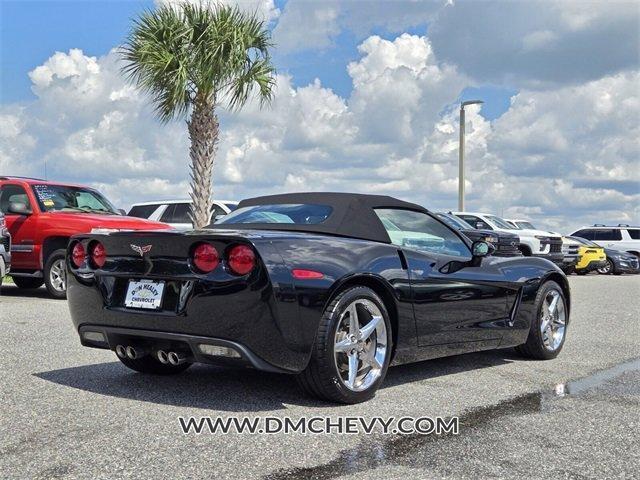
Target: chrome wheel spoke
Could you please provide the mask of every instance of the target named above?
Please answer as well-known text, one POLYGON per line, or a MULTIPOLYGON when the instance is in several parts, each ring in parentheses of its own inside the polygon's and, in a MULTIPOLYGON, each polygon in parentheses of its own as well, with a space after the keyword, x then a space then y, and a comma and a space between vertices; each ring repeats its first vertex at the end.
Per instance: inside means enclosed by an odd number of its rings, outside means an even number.
POLYGON ((359 325, 357 309, 357 304, 354 302, 350 307, 348 311, 349 313, 349 335, 353 336, 357 336, 359 329, 359 325))
POLYGON ((383 320, 382 316, 373 316, 371 320, 360 330, 360 339, 364 340, 368 339, 377 328, 383 320))
POLYGON ((348 338, 346 338, 336 343, 334 348, 336 352, 346 353, 353 349, 354 347, 354 343, 348 338))
POLYGON ((350 388, 354 388, 357 376, 358 371, 359 361, 356 354, 350 354, 349 356, 348 373, 348 377, 347 384, 350 388))

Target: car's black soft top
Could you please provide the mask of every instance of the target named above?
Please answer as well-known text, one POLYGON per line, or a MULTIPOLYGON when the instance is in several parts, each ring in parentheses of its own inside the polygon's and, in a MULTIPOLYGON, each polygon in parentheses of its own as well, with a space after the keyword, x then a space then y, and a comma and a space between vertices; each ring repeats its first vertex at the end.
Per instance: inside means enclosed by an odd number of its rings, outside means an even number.
POLYGON ((390 238, 373 208, 392 208, 407 209, 427 213, 425 208, 413 203, 403 201, 389 196, 330 192, 306 192, 263 196, 243 200, 238 204, 238 209, 249 206, 277 204, 314 204, 327 205, 333 208, 331 215, 323 222, 316 224, 286 224, 264 223, 236 224, 227 223, 223 224, 212 224, 207 228, 279 230, 322 233, 375 241, 386 243, 391 243, 390 238))

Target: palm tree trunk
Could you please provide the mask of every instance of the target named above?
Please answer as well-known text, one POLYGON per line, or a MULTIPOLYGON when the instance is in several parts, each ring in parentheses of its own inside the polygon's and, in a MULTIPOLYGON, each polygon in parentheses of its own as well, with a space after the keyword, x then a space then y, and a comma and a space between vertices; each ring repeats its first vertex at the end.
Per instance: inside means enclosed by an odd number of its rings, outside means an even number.
POLYGON ((212 183, 213 169, 219 134, 219 122, 214 110, 214 103, 198 96, 195 101, 194 107, 191 117, 187 122, 189 135, 191 143, 190 149, 191 167, 191 190, 190 195, 193 202, 191 212, 192 221, 196 229, 203 228, 209 224, 212 204, 212 183))

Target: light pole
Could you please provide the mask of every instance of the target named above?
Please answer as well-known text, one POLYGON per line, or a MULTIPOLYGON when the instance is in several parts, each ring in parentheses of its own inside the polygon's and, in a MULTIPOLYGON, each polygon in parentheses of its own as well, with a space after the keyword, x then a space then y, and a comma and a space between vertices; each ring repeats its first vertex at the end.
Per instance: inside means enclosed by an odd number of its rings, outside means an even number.
POLYGON ((483 100, 471 100, 462 102, 460 108, 460 117, 459 140, 459 156, 458 203, 458 211, 464 212, 465 176, 464 154, 465 152, 465 106, 473 104, 482 104, 483 100))

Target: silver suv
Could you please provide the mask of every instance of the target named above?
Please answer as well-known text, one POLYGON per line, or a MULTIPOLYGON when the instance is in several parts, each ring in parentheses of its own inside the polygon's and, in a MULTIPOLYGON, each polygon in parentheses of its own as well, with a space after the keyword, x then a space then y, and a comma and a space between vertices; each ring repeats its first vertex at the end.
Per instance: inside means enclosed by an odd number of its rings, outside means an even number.
POLYGON ((571 236, 581 237, 592 241, 605 248, 617 250, 630 253, 640 258, 640 227, 625 225, 627 224, 619 224, 616 226, 606 226, 602 224, 596 224, 590 227, 584 227, 572 233, 571 236))

